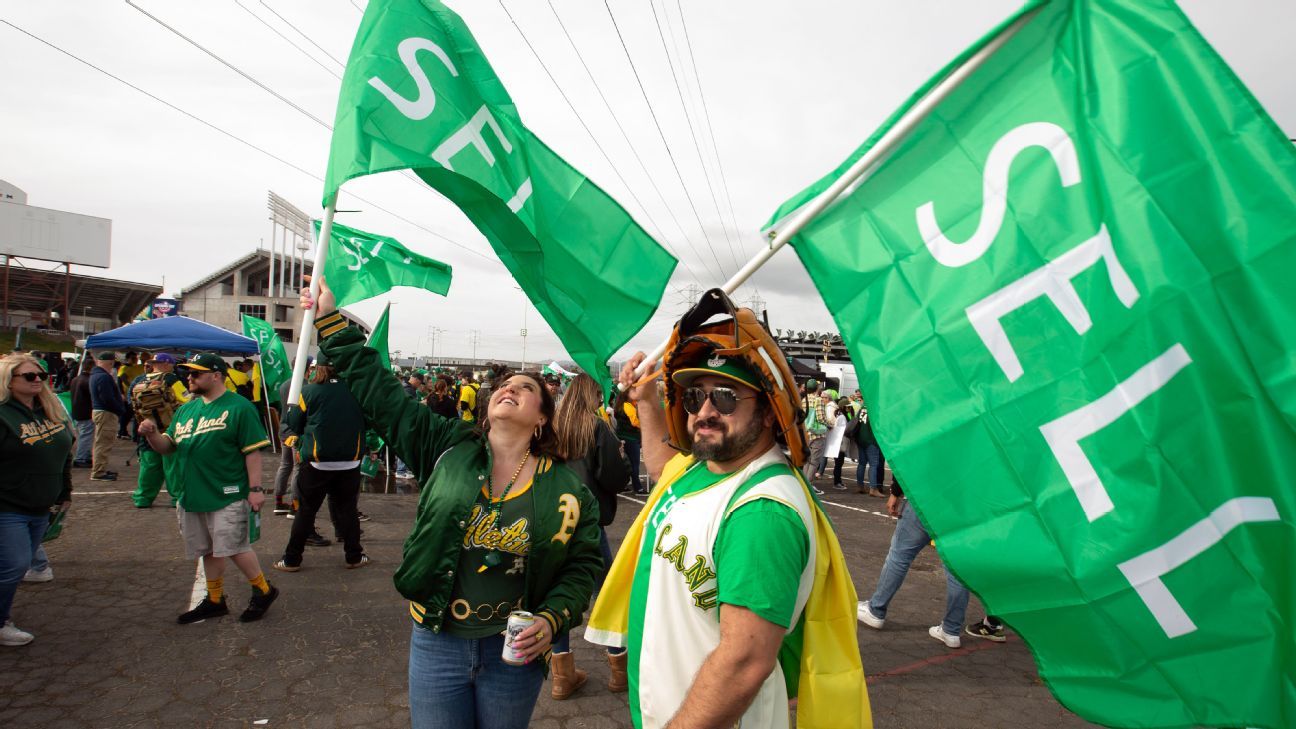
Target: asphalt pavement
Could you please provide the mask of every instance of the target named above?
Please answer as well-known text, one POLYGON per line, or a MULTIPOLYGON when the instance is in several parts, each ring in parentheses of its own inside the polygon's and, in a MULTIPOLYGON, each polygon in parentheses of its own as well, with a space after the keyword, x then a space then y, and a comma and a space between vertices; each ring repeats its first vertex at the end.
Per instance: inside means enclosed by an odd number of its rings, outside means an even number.
MULTIPOLYGON (((340 545, 308 549, 300 573, 282 573, 270 569, 286 542, 291 521, 266 513, 256 551, 268 577, 283 593, 262 622, 238 623, 251 589, 231 565, 224 582, 232 615, 184 627, 174 621, 200 589, 194 562, 187 560, 165 490, 151 509, 135 509, 129 497, 137 473, 132 444, 118 441, 111 466, 122 475, 116 483, 90 482, 88 469, 76 470, 74 503, 61 538, 46 544, 56 578, 50 583, 21 585, 12 611, 16 625, 37 635, 32 645, 0 649, 0 728, 274 727, 408 727, 407 672, 410 623, 407 606, 390 582, 417 504, 415 495, 362 494, 360 508, 372 519, 362 524, 364 548, 374 562, 364 569, 346 570, 340 545)), ((952 651, 926 634, 944 611, 945 578, 934 549, 921 553, 891 607, 884 631, 859 626, 858 634, 877 728, 1092 727, 1059 705, 1039 679, 1032 656, 1016 634, 1001 645, 964 636, 963 647, 952 651)), ((846 493, 828 489, 825 499, 861 597, 871 595, 895 525, 882 500, 856 493, 848 461, 846 493)), ((605 687, 608 671, 599 647, 573 638, 578 665, 590 673, 590 681, 575 697, 560 703, 549 699, 547 683, 531 723, 539 729, 585 729, 631 727, 625 694, 610 694, 605 687)), ((637 510, 639 497, 626 495, 609 533, 616 547, 637 510)), ((270 485, 278 458, 267 453, 265 484, 270 485)), ((985 613, 973 596, 967 620, 978 620, 985 613)), ((318 529, 331 539, 331 527, 322 513, 318 529)))

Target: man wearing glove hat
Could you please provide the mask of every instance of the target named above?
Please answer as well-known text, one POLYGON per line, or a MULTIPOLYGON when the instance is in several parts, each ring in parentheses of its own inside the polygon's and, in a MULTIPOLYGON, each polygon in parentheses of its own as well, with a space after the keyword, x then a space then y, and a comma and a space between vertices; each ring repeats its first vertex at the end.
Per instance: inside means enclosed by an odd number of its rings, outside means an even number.
POLYGON ((623 541, 584 635, 593 642, 626 647, 632 721, 641 729, 675 726, 745 726, 783 728, 790 726, 789 699, 798 697, 797 724, 802 727, 869 727, 871 722, 855 631, 854 590, 833 528, 797 468, 808 455, 796 384, 782 351, 749 309, 737 309, 721 290, 711 290, 676 325, 663 360, 664 406, 651 377, 636 381, 635 371, 645 357, 637 353, 621 371, 621 382, 638 408, 645 466, 658 483, 623 541), (729 318, 708 324, 718 314, 729 318))

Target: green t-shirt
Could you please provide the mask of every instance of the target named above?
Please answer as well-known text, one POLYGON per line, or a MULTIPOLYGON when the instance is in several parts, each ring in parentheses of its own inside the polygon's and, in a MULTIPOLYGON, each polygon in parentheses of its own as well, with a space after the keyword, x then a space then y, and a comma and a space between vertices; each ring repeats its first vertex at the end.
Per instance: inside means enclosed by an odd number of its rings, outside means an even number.
MULTIPOLYGON (((802 573, 809 557, 809 540, 804 523, 793 507, 763 497, 738 507, 722 522, 713 551, 717 588, 716 602, 745 607, 770 622, 790 628, 802 573), (771 544, 782 545, 779 550, 768 549, 771 544)), ((670 486, 670 493, 677 499, 710 487, 731 474, 713 474, 702 461, 693 466, 670 486)), ((664 496, 646 523, 640 565, 650 565, 650 569, 659 568, 650 557, 658 541, 657 526, 665 520, 659 518, 660 512, 676 499, 664 496)), ((632 591, 647 588, 647 570, 637 570, 632 591)), ((740 487, 733 498, 739 498, 747 489, 740 487)))
POLYGON ((497 634, 504 630, 509 612, 520 608, 526 585, 525 566, 532 539, 531 526, 534 522, 534 509, 529 482, 519 488, 515 486, 501 506, 498 518, 491 512, 489 493, 483 486, 472 509, 457 568, 457 577, 450 598, 446 628, 449 634, 463 638, 481 638, 497 634), (498 562, 490 566, 488 559, 498 562))
POLYGON ((166 471, 169 481, 181 490, 180 504, 188 512, 214 512, 248 496, 248 476, 245 460, 246 454, 270 444, 255 408, 248 400, 234 393, 227 391, 208 405, 201 397, 196 397, 178 409, 166 434, 177 446, 176 452, 168 456, 171 467, 166 471))

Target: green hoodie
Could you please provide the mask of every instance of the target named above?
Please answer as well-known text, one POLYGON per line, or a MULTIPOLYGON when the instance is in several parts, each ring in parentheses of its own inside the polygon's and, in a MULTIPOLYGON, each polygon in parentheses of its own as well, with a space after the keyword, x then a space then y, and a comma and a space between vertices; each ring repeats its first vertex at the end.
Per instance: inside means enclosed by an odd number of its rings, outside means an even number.
POLYGON ((52 505, 69 500, 71 493, 71 467, 73 436, 66 419, 46 417, 37 400, 34 411, 11 397, 0 405, 0 472, 5 475, 0 481, 0 512, 20 513, 33 516, 46 513, 52 505))
MULTIPOLYGON (((367 421, 394 449, 423 484, 415 522, 404 544, 403 559, 393 578, 399 593, 419 605, 421 626, 440 633, 449 617, 446 613, 473 505, 493 466, 488 441, 464 421, 445 418, 406 397, 401 386, 381 364, 377 352, 365 346, 365 337, 356 327, 348 327, 340 314, 334 313, 316 321, 321 347, 362 407, 367 421)), ((590 600, 596 578, 605 568, 600 549, 599 509, 595 497, 575 473, 561 464, 536 473, 531 490, 535 520, 530 532, 535 535, 526 559, 526 585, 522 608, 547 620, 556 636, 579 624, 590 600)))

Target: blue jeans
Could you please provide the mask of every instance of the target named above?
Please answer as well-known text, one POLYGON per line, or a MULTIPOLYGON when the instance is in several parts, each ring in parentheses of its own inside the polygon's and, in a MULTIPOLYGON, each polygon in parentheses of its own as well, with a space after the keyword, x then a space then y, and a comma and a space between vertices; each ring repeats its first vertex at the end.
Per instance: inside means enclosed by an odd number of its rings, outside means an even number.
MULTIPOLYGON (((914 559, 932 539, 917 517, 910 504, 906 501, 878 580, 874 594, 869 600, 869 611, 880 618, 885 618, 890 601, 902 584, 914 559)), ((969 596, 968 590, 946 569, 946 608, 942 626, 947 634, 958 635, 963 628, 969 596)))
MULTIPOLYGON (((595 595, 600 591, 604 583, 607 573, 611 566, 613 559, 605 528, 600 528, 600 548, 605 564, 605 569, 596 580, 595 595)), ((553 641, 551 650, 556 653, 570 652, 570 633, 566 632, 559 636, 553 641)), ((606 652, 610 655, 618 655, 627 651, 624 647, 618 648, 608 647, 606 652)))
POLYGON ((856 467, 856 484, 862 488, 864 481, 865 463, 867 463, 871 488, 881 491, 885 465, 885 461, 879 446, 875 443, 859 447, 860 459, 856 467))
POLYGON ((43 571, 49 567, 49 562, 47 554, 43 545, 39 545, 35 551, 30 568, 30 570, 38 572, 43 571))
POLYGON ((502 661, 503 634, 480 639, 465 639, 431 631, 416 625, 412 628, 409 665, 409 694, 412 729, 474 729, 526 729, 544 680, 543 664, 539 660, 523 666, 512 666, 502 661))
POLYGON ((0 624, 9 619, 12 605, 19 584, 33 562, 33 556, 40 546, 42 537, 49 523, 48 513, 34 516, 10 512, 0 512, 0 624))
POLYGON ((94 432, 94 425, 93 420, 81 420, 75 422, 77 435, 76 448, 74 459, 79 462, 89 463, 92 458, 92 448, 94 432))

